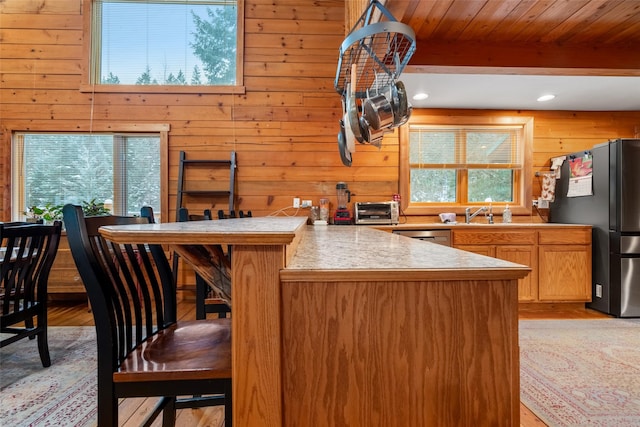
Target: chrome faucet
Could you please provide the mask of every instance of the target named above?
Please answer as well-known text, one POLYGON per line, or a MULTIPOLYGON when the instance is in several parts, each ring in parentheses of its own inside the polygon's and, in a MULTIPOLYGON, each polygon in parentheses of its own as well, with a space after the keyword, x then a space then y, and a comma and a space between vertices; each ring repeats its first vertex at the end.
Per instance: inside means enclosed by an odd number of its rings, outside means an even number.
POLYGON ((486 212, 489 208, 482 206, 484 207, 481 207, 473 213, 471 213, 471 208, 466 208, 465 211, 465 221, 468 225, 472 219, 476 216, 482 212, 486 212))

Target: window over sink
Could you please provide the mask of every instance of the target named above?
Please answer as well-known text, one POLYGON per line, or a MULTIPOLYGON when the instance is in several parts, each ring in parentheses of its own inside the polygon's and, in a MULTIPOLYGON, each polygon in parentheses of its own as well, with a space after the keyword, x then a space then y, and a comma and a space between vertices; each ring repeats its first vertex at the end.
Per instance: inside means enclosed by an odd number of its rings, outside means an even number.
POLYGON ((400 131, 400 182, 403 210, 406 214, 425 215, 441 212, 446 208, 450 210, 458 207, 462 211, 465 207, 486 205, 489 200, 493 206, 504 206, 508 204, 518 211, 529 208, 525 201, 531 198, 530 178, 533 119, 528 117, 484 116, 457 117, 420 114, 415 111, 410 120, 400 131))

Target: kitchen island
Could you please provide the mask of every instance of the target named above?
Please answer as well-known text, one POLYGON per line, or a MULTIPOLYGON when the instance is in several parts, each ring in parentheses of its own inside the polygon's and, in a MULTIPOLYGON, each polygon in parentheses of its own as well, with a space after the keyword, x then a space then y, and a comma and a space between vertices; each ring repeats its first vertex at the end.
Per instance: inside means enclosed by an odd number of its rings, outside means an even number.
MULTIPOLYGON (((517 280, 527 275, 529 267, 362 227, 352 226, 305 226, 305 218, 249 218, 233 220, 104 227, 103 236, 118 242, 169 243, 182 253, 213 244, 233 244, 232 274, 233 370, 234 424, 242 426, 374 426, 479 425, 506 426, 519 425, 519 373, 517 280)), ((195 265, 200 272, 207 265, 195 265)))

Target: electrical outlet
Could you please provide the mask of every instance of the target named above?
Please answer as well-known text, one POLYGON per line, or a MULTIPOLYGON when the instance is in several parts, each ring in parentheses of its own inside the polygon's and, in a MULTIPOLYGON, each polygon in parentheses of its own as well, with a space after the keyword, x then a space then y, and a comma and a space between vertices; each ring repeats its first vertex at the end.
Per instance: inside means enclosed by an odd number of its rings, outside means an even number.
POLYGON ((602 298, 602 285, 600 284, 596 284, 595 287, 595 296, 599 298, 602 298))
POLYGON ((312 205, 312 201, 310 200, 302 200, 301 208, 310 208, 312 205))
POLYGON ((537 207, 538 205, 538 201, 537 199, 532 201, 532 205, 533 207, 537 207))
POLYGON ((543 209, 549 209, 549 201, 541 198, 539 198, 538 201, 538 208, 543 209))
POLYGON ((293 207, 296 208, 300 208, 300 202, 301 204, 300 198, 296 197, 294 198, 293 199, 293 207))

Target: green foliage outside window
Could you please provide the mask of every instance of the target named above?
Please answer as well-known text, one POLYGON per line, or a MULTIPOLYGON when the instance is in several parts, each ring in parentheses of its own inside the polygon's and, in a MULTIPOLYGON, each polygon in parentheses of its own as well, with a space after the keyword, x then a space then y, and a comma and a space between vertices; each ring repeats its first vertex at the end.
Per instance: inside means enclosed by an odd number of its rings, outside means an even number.
POLYGON ((124 2, 120 0, 94 0, 93 7, 94 21, 92 49, 96 60, 92 65, 95 80, 103 84, 150 85, 236 85, 236 62, 238 35, 238 8, 236 0, 184 0, 180 2, 171 2, 156 0, 124 2))
POLYGON ((453 203, 456 201, 456 170, 432 169, 411 169, 411 201, 421 203, 444 203, 448 202, 453 203))
MULTIPOLYGON (((194 53, 202 61, 204 68, 204 74, 207 79, 207 83, 213 85, 226 85, 235 83, 237 30, 236 25, 236 8, 224 7, 215 9, 207 8, 208 20, 203 19, 196 14, 192 12, 192 16, 197 29, 194 35, 194 42, 190 43, 194 53)), ((199 75, 198 70, 194 70, 194 76, 199 75)))
POLYGON ((471 203, 483 202, 488 199, 497 202, 513 202, 513 171, 502 169, 489 169, 485 170, 468 170, 468 201, 471 203))
POLYGON ((20 170, 21 181, 16 189, 22 194, 20 198, 24 204, 22 209, 25 214, 35 216, 40 215, 46 220, 59 219, 59 211, 65 203, 81 204, 87 214, 98 215, 106 213, 105 201, 112 200, 114 213, 122 215, 138 215, 142 206, 151 206, 155 211, 160 212, 160 141, 159 135, 78 134, 24 133, 15 136, 14 152, 21 153, 21 161, 14 166, 20 170))

